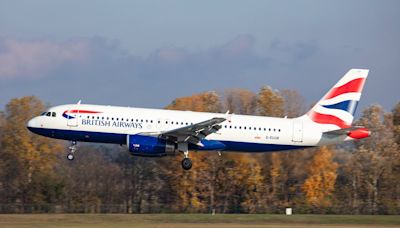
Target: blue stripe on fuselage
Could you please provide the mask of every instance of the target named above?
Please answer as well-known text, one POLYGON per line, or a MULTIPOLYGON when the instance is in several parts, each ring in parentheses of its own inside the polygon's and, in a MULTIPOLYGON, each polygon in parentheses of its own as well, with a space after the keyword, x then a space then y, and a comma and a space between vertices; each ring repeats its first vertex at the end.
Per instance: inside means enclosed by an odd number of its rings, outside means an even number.
MULTIPOLYGON (((53 138, 73 141, 94 142, 103 143, 122 144, 126 144, 127 135, 125 134, 112 133, 83 131, 69 130, 49 129, 41 128, 37 128, 27 127, 30 131, 40 135, 53 138)), ((306 146, 282 145, 274 144, 252 143, 243 142, 224 141, 216 141, 226 145, 225 151, 252 152, 262 152, 277 151, 308 148, 306 146)), ((190 144, 188 149, 199 150, 203 148, 190 144)))

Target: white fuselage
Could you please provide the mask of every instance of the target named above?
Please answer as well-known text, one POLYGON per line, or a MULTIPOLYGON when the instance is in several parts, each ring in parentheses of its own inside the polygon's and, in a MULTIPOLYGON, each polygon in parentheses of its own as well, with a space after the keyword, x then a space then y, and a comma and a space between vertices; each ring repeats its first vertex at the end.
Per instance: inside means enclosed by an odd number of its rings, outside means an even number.
POLYGON ((228 151, 254 152, 261 152, 285 150, 336 143, 349 139, 345 136, 325 138, 323 132, 338 129, 335 125, 325 125, 321 126, 310 121, 306 118, 278 118, 244 115, 182 111, 109 106, 78 104, 55 106, 48 110, 47 114, 33 118, 28 124, 28 128, 35 133, 49 137, 67 140, 107 143, 126 144, 127 135, 147 134, 167 131, 198 123, 216 117, 227 117, 227 120, 220 124, 222 128, 215 133, 209 135, 204 139, 218 141, 225 144, 228 151), (74 112, 68 112, 71 110, 79 110, 74 112))

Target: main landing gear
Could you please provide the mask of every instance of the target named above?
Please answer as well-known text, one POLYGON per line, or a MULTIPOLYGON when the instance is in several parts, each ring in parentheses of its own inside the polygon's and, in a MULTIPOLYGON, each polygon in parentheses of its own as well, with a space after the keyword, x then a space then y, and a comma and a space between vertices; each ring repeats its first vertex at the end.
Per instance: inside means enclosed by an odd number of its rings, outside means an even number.
POLYGON ((188 144, 186 143, 179 143, 178 146, 178 151, 183 152, 184 156, 184 157, 181 163, 184 170, 190 170, 192 167, 192 162, 188 155, 189 155, 188 146, 188 144))
POLYGON ((67 148, 71 151, 70 152, 69 154, 68 152, 67 159, 71 161, 74 160, 74 153, 76 152, 76 148, 77 142, 75 141, 71 141, 71 146, 70 146, 67 148))
POLYGON ((182 168, 185 170, 190 170, 192 167, 192 162, 190 158, 188 156, 188 151, 185 151, 184 154, 184 158, 181 163, 182 164, 182 168))

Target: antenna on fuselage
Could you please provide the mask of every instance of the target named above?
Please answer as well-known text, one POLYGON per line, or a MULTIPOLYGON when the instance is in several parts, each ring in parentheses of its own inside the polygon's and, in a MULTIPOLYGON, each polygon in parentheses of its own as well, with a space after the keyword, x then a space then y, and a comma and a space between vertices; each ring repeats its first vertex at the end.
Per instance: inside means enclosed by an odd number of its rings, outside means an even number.
POLYGON ((77 103, 79 106, 81 104, 81 100, 80 99, 77 103))

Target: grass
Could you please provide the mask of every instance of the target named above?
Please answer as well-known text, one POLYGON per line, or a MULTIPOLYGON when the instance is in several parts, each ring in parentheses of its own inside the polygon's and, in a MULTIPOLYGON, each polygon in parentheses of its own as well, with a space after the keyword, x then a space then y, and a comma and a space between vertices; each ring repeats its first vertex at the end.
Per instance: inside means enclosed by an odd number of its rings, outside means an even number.
POLYGON ((343 227, 373 227, 377 226, 400 227, 400 216, 373 215, 295 215, 289 216, 281 215, 259 214, 252 215, 242 214, 219 214, 215 215, 205 214, 0 214, 0 227, 4 228, 25 227, 94 227, 98 228, 109 227, 187 227, 195 228, 196 227, 289 227, 334 227, 338 226, 343 227))

